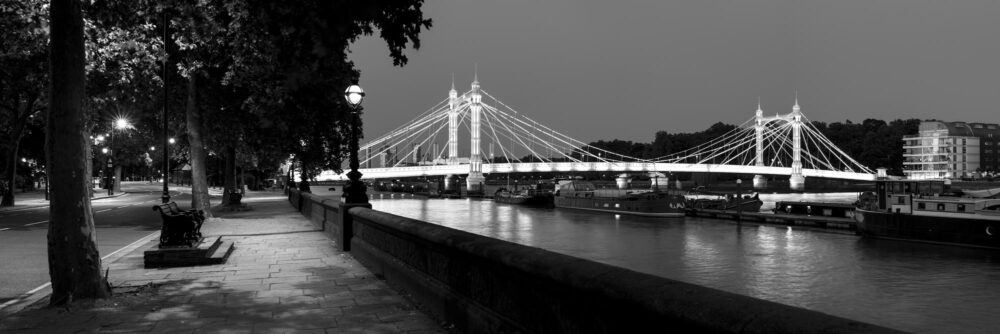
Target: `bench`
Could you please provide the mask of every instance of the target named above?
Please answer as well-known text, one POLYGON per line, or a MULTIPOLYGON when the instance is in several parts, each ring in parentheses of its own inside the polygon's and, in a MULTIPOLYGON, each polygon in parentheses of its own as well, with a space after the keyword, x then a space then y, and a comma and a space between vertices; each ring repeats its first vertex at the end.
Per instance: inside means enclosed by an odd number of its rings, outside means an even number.
POLYGON ((155 205, 151 209, 159 212, 163 221, 160 239, 160 246, 193 246, 198 243, 201 239, 200 229, 204 221, 204 212, 201 210, 180 210, 175 202, 171 202, 163 204, 155 205))

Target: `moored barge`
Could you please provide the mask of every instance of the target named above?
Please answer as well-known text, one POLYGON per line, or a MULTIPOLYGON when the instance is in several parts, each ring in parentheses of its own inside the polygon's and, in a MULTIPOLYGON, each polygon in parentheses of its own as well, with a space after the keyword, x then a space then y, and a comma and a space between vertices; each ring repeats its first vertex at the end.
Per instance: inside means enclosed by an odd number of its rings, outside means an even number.
POLYGON ((568 208, 612 213, 654 217, 684 217, 685 199, 682 195, 653 189, 647 190, 625 189, 596 189, 592 182, 573 180, 571 181, 560 181, 554 194, 554 205, 558 208, 568 208))
POLYGON ((1000 249, 1000 199, 970 197, 959 192, 948 192, 943 181, 887 180, 877 180, 875 192, 865 192, 859 199, 854 217, 857 223, 857 232, 862 235, 874 237, 1000 249))

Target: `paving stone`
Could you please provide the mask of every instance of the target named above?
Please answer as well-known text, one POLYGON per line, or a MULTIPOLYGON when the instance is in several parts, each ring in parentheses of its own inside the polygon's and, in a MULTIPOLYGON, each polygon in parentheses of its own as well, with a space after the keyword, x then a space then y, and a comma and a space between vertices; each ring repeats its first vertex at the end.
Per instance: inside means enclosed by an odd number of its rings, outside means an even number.
POLYGON ((257 291, 257 298, 274 297, 282 297, 299 296, 303 296, 303 289, 288 289, 286 290, 275 290, 257 291))
POLYGON ((253 334, 261 333, 262 334, 295 334, 304 333, 309 334, 316 333, 321 334, 326 333, 325 328, 302 328, 303 324, 286 324, 264 323, 254 324, 253 334))
MULTIPOLYGON (((132 292, 117 295, 106 304, 74 307, 70 310, 44 308, 25 310, 0 320, 0 333, 61 333, 65 332, 98 333, 397 333, 411 332, 444 333, 444 329, 380 280, 348 254, 339 251, 339 246, 288 205, 286 198, 270 194, 267 201, 254 202, 267 209, 233 214, 252 218, 229 218, 223 214, 206 222, 202 232, 207 236, 221 236, 236 243, 236 250, 225 264, 208 266, 144 269, 142 252, 152 245, 141 247, 106 265, 110 271, 109 280, 116 289, 132 292), (247 231, 272 235, 236 236, 247 231)), ((253 194, 244 199, 253 200, 253 194)))

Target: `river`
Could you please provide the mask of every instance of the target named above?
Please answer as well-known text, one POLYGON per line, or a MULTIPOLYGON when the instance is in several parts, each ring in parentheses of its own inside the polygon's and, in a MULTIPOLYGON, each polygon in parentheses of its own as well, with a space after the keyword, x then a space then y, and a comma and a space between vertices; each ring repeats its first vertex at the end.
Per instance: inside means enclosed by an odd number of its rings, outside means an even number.
MULTIPOLYGON (((442 225, 469 232, 618 266, 651 274, 902 330, 923 333, 982 333, 1000 331, 1000 317, 996 308, 1000 303, 1000 251, 863 238, 849 233, 779 226, 745 224, 739 229, 734 222, 703 218, 646 218, 567 209, 546 209, 494 203, 490 200, 468 199, 427 199, 410 195, 371 194, 374 209, 442 225)), ((851 203, 857 193, 828 194, 761 194, 767 210, 778 200, 801 200, 851 203)))

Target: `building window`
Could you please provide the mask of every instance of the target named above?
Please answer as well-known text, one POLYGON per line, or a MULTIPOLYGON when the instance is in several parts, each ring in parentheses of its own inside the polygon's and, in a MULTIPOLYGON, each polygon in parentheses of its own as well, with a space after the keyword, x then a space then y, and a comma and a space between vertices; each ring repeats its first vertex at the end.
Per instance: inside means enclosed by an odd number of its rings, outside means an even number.
POLYGON ((962 145, 966 145, 967 143, 966 144, 966 140, 964 137, 962 140, 962 145))
POLYGON ((938 203, 940 204, 937 204, 937 210, 939 211, 943 211, 945 210, 945 206, 946 205, 938 203))
POLYGON ((902 196, 897 197, 898 201, 897 199, 897 204, 905 204, 905 198, 902 196))
POLYGON ((957 207, 957 211, 960 212, 965 212, 965 205, 963 204, 958 204, 957 207))
POLYGON ((919 202, 917 206, 919 207, 917 208, 922 210, 926 209, 926 207, 925 203, 921 202, 919 202))

